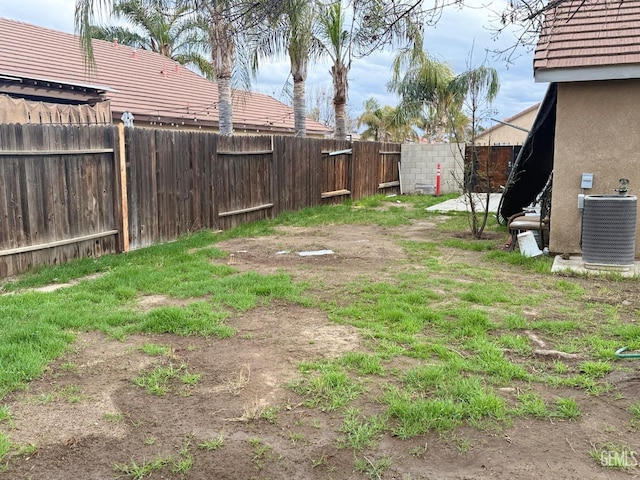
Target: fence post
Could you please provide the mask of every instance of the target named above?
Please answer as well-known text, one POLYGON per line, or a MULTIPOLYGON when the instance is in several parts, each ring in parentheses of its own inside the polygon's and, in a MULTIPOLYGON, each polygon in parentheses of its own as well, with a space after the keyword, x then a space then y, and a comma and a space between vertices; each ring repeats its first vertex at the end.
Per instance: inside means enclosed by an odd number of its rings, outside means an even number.
POLYGON ((128 252, 130 248, 129 243, 128 201, 127 186, 126 161, 125 134, 124 123, 120 123, 116 126, 118 127, 119 145, 119 164, 116 169, 117 174, 119 175, 121 210, 121 219, 122 217, 121 228, 122 244, 123 252, 128 252))

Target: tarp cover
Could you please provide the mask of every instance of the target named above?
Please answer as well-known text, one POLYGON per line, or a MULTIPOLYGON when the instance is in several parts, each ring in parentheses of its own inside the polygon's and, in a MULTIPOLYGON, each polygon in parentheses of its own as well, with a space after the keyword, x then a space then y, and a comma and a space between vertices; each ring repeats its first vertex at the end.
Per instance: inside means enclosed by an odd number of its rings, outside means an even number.
POLYGON ((66 125, 73 124, 79 125, 94 124, 109 124, 112 120, 109 101, 100 102, 93 105, 76 105, 60 104, 31 101, 19 98, 13 98, 7 95, 0 95, 0 124, 9 124, 13 123, 24 124, 62 124, 66 125))
POLYGON ((554 145, 556 118, 557 88, 556 83, 551 83, 539 108, 533 125, 514 163, 505 187, 499 209, 499 216, 504 222, 511 216, 522 211, 526 207, 532 203, 544 188, 553 170, 554 145))

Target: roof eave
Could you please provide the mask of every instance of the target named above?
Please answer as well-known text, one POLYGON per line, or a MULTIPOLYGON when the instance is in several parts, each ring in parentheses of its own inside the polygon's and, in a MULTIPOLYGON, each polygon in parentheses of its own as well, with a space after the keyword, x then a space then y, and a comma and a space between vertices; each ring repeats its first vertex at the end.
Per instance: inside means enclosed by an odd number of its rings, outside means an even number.
POLYGON ((555 82, 571 82, 590 81, 613 80, 640 78, 640 64, 627 64, 623 65, 613 65, 601 66, 561 68, 539 68, 534 70, 534 78, 536 83, 555 82))

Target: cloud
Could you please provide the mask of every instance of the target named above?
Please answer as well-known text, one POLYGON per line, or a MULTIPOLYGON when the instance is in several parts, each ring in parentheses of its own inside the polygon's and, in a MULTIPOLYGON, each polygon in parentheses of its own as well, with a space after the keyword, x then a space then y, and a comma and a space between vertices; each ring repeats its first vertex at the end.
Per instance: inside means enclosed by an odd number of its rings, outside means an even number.
POLYGON ((17 0, 11 1, 1 2, 5 5, 0 5, 0 16, 26 22, 64 32, 73 33, 74 27, 75 0, 17 0))

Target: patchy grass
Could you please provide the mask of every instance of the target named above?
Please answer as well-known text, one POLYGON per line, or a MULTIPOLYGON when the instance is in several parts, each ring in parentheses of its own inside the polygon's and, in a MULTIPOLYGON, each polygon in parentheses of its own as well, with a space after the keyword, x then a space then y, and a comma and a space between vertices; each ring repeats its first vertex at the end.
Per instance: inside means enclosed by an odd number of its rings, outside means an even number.
POLYGON ((163 396, 171 391, 171 385, 174 381, 179 379, 182 384, 186 386, 192 386, 198 383, 200 374, 190 374, 185 365, 176 366, 171 362, 166 365, 158 365, 148 372, 144 373, 133 379, 133 383, 138 386, 145 389, 147 393, 159 396, 163 396))
MULTIPOLYGON (((354 450, 354 470, 376 479, 392 466, 390 457, 375 456, 378 440, 386 434, 408 439, 438 432, 463 454, 473 447, 458 427, 499 428, 520 417, 553 421, 577 421, 581 416, 582 395, 572 396, 571 389, 593 395, 607 395, 614 387, 607 382, 608 374, 624 367, 613 354, 621 345, 640 350, 639 312, 628 314, 616 291, 623 279, 609 279, 591 284, 582 278, 549 274, 552 258, 531 258, 502 250, 499 240, 471 240, 451 232, 467 231, 466 216, 451 214, 443 221, 424 208, 445 198, 377 196, 334 206, 318 206, 216 234, 202 232, 166 245, 159 245, 120 256, 107 256, 34 271, 2 287, 15 295, 0 297, 3 334, 0 340, 0 398, 40 376, 50 361, 68 352, 76 331, 99 330, 116 339, 138 333, 227 338, 235 333, 226 320, 275 300, 322 309, 331 321, 356 328, 363 340, 357 348, 334 358, 321 358, 299 364, 299 377, 288 385, 311 411, 313 429, 334 429, 335 446, 354 450), (423 219, 440 224, 435 235, 422 241, 395 239, 406 257, 383 276, 357 278, 345 284, 325 285, 318 279, 312 288, 284 273, 264 275, 249 271, 241 272, 219 260, 228 255, 216 247, 216 242, 237 237, 275 235, 277 226, 319 226, 333 224, 369 224, 392 227, 423 219), (146 294, 186 300, 184 306, 161 306, 145 312, 138 307, 138 299, 146 294), (101 275, 48 294, 27 289, 81 278, 94 272, 101 275), (539 359, 540 342, 548 350, 579 355, 579 360, 539 359), (322 411, 334 411, 339 424, 332 426, 322 411), (553 387, 562 387, 562 397, 549 394, 553 387)), ((145 343, 139 350, 157 362, 132 380, 135 385, 156 396, 188 392, 198 386, 202 378, 178 362, 169 344, 145 343)), ((121 477, 142 478, 164 469, 180 476, 188 476, 198 456, 224 447, 224 434, 194 443, 201 452, 193 452, 189 441, 184 441, 176 458, 158 457, 113 466, 121 477)), ((302 448, 313 441, 284 423, 289 405, 257 408, 243 420, 264 420, 262 427, 278 426, 291 447, 302 448)), ((604 467, 624 468, 625 446, 606 444, 593 448, 591 455, 604 467)), ((251 436, 252 462, 257 471, 281 457, 264 441, 251 436)), ((71 385, 30 399, 35 402, 80 401, 85 398, 77 386, 71 385)), ((237 395, 249 381, 249 366, 223 381, 230 395, 237 395)), ((329 468, 329 454, 320 450, 308 459, 314 468, 329 468)), ((640 402, 626 406, 632 427, 640 425, 640 402)), ((12 411, 0 406, 0 427, 13 428, 12 411)), ((0 460, 16 447, 0 432, 0 460)), ((116 423, 124 420, 118 413, 105 413, 103 420, 116 423)), ((78 367, 70 363, 61 369, 78 375, 78 367)), ((490 221, 487 232, 501 232, 501 227, 490 221)), ((144 445, 154 445, 157 439, 148 435, 144 445)))

